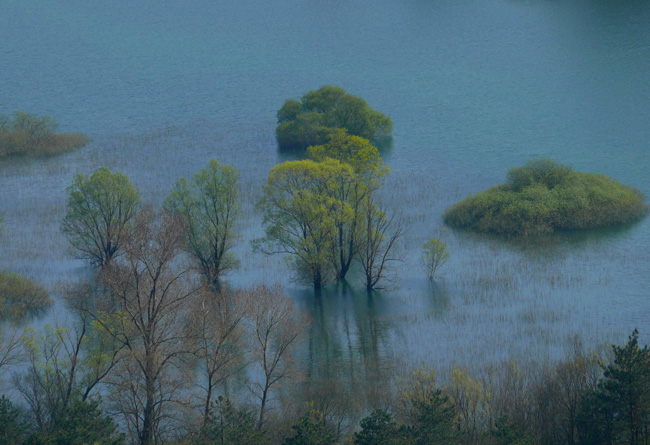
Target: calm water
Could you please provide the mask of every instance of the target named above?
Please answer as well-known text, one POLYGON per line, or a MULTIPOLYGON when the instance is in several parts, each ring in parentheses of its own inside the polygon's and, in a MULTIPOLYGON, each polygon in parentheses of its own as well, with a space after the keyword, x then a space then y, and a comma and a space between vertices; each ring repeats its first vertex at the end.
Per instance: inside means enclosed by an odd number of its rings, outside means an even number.
POLYGON ((446 370, 451 363, 476 370, 509 357, 521 361, 562 358, 572 338, 579 334, 587 346, 622 340, 637 326, 645 340, 650 338, 650 218, 622 230, 550 238, 536 243, 510 243, 451 231, 440 224, 443 209, 460 199, 504 180, 507 169, 544 155, 585 171, 603 172, 650 195, 650 81, 650 1, 637 1, 377 0, 372 2, 257 0, 234 2, 197 1, 175 5, 157 2, 0 0, 0 113, 22 110, 53 115, 65 130, 87 132, 95 141, 79 152, 43 161, 13 162, 0 166, 0 208, 5 214, 0 265, 27 274, 48 285, 84 274, 86 266, 75 259, 58 231, 67 187, 76 172, 90 173, 101 164, 127 173, 142 190, 146 199, 158 204, 178 177, 191 175, 213 158, 241 169, 245 203, 238 250, 243 266, 230 277, 234 285, 278 280, 312 313, 317 322, 303 352, 311 375, 342 373, 352 382, 383 372, 390 363, 427 364, 446 370), (393 172, 384 189, 384 201, 404 219, 408 232, 401 245, 403 262, 394 266, 398 278, 386 289, 368 296, 354 280, 348 290, 333 286, 320 298, 288 278, 284 261, 251 254, 248 241, 263 232, 253 205, 269 169, 282 160, 274 145, 275 112, 287 98, 327 84, 339 85, 391 116, 395 124, 393 146, 383 154, 393 172), (418 246, 430 236, 445 240, 452 255, 436 285, 429 284, 418 267, 418 246))

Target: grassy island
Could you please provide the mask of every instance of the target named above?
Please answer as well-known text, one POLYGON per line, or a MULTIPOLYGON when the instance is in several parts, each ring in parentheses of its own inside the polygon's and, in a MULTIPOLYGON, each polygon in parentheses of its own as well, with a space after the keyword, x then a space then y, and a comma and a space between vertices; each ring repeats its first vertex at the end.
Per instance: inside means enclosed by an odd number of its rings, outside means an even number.
POLYGON ((507 175, 508 182, 471 196, 449 208, 444 215, 444 222, 454 228, 464 228, 483 233, 490 233, 502 235, 529 236, 560 231, 579 230, 626 224, 638 220, 647 213, 648 207, 639 192, 601 174, 582 173, 547 159, 529 161, 522 167, 511 169, 507 175))
POLYGON ((0 115, 0 159, 8 157, 45 157, 77 149, 88 143, 89 138, 81 133, 57 133, 58 123, 48 115, 38 116, 19 111, 14 113, 13 117, 5 115, 0 115))

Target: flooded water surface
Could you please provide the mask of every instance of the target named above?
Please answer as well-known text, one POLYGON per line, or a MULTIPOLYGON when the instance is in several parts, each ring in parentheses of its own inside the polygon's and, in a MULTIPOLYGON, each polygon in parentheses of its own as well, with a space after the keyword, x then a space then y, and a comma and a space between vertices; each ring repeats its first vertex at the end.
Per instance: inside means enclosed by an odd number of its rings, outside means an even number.
POLYGON ((311 312, 315 322, 301 356, 311 376, 345 373, 350 382, 384 374, 391 365, 448 367, 453 364, 475 370, 502 360, 554 360, 563 357, 577 335, 587 346, 622 341, 636 327, 644 340, 650 339, 650 219, 622 229, 556 236, 534 241, 509 241, 453 231, 441 224, 444 209, 467 195, 504 181, 507 170, 536 157, 549 157, 582 171, 601 172, 650 195, 650 2, 609 0, 553 2, 528 0, 331 2, 255 0, 238 2, 197 1, 186 3, 3 0, 0 25, 0 114, 21 110, 54 116, 64 131, 83 131, 94 140, 80 151, 45 160, 9 161, 0 165, 0 210, 5 216, 0 242, 0 267, 26 274, 48 286, 87 274, 87 265, 74 258, 58 228, 64 213, 65 190, 75 174, 105 166, 127 173, 149 203, 159 204, 180 176, 188 177, 214 159, 240 169, 243 207, 237 251, 242 266, 228 276, 234 286, 280 281, 294 298, 311 312), (249 241, 262 234, 261 217, 254 206, 270 168, 287 158, 277 151, 274 135, 275 113, 284 101, 326 84, 339 85, 390 116, 395 123, 392 146, 381 150, 392 173, 381 192, 383 202, 403 220, 406 231, 389 286, 368 295, 359 279, 351 278, 348 286, 331 285, 319 297, 309 288, 293 281, 285 259, 252 252, 249 241), (451 256, 436 283, 429 282, 418 264, 420 244, 432 236, 446 241, 451 256))

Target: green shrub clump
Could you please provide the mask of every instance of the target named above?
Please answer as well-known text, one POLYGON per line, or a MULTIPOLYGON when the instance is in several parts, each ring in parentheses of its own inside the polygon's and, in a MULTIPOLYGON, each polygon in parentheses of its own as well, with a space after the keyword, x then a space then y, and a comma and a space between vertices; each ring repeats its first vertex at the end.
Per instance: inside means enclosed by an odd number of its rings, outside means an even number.
POLYGON ((45 157, 77 149, 88 143, 89 138, 81 133, 56 133, 59 124, 48 115, 38 116, 19 111, 14 113, 13 118, 6 115, 0 115, 0 158, 9 157, 45 157))
POLYGON ((377 140, 387 136, 392 132, 392 122, 389 117, 371 108, 362 98, 346 93, 343 88, 326 85, 314 91, 310 91, 302 96, 301 100, 287 99, 277 114, 278 125, 276 129, 276 138, 281 149, 304 149, 313 145, 322 145, 328 142, 330 136, 338 129, 346 128, 350 135, 359 136, 369 140, 377 140))
POLYGON ((601 174, 580 173, 546 158, 529 162, 522 167, 511 169, 507 174, 508 182, 471 196, 449 208, 444 215, 445 224, 455 228, 466 228, 479 232, 503 235, 528 236, 560 231, 579 230, 626 224, 639 219, 647 213, 648 206, 639 192, 601 174))
POLYGON ((16 322, 37 314, 41 312, 48 307, 51 303, 48 291, 43 287, 27 277, 21 276, 15 273, 0 271, 0 322, 9 321, 16 322))

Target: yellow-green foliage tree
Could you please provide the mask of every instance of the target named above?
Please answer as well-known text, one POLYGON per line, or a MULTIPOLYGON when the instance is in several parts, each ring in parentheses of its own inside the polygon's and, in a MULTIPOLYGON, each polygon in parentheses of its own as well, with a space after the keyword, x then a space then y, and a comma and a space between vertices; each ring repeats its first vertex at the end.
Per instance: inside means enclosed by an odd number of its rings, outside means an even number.
POLYGON ((346 130, 340 129, 330 134, 328 143, 308 148, 312 160, 287 162, 273 169, 270 174, 260 208, 265 212, 266 238, 259 243, 267 253, 283 252, 293 254, 297 268, 306 280, 312 282, 317 289, 329 279, 344 280, 356 258, 363 269, 366 289, 374 288, 384 275, 388 264, 396 258, 390 255, 395 243, 402 232, 400 225, 393 231, 392 218, 388 218, 375 202, 375 191, 381 187, 384 178, 389 172, 377 150, 367 139, 348 134, 346 130))
MULTIPOLYGON (((329 159, 334 159, 350 166, 354 175, 353 180, 334 184, 333 197, 338 200, 347 204, 352 213, 351 218, 336 218, 336 226, 334 248, 332 258, 338 280, 343 280, 350 268, 355 257, 360 251, 360 242, 365 241, 364 246, 369 248, 373 247, 373 235, 377 235, 374 218, 381 217, 373 200, 373 194, 382 185, 383 179, 390 171, 385 165, 377 149, 366 139, 348 134, 346 130, 337 130, 331 135, 327 144, 309 147, 308 151, 311 158, 319 162, 329 159), (371 216, 367 212, 375 212, 371 216)), ((369 259, 366 255, 364 259, 371 261, 375 256, 369 259)), ((367 252, 362 249, 361 253, 367 252)))
POLYGON ((436 274, 440 267, 442 267, 449 257, 449 253, 446 247, 446 244, 438 239, 431 238, 423 244, 422 249, 421 264, 430 280, 434 280, 436 274))
POLYGON ((481 382, 472 378, 465 370, 452 366, 451 379, 448 391, 455 405, 458 416, 457 421, 460 429, 466 436, 470 442, 476 440, 480 432, 484 430, 487 425, 486 406, 488 396, 481 382))
POLYGON ((328 159, 322 162, 315 162, 311 160, 289 161, 276 166, 271 170, 259 205, 264 213, 265 237, 256 242, 257 247, 266 253, 291 253, 293 263, 303 281, 311 282, 317 290, 336 274, 332 266, 332 253, 335 249, 337 227, 348 223, 353 214, 350 204, 336 198, 336 190, 354 182, 355 174, 350 166, 333 159, 328 159))

